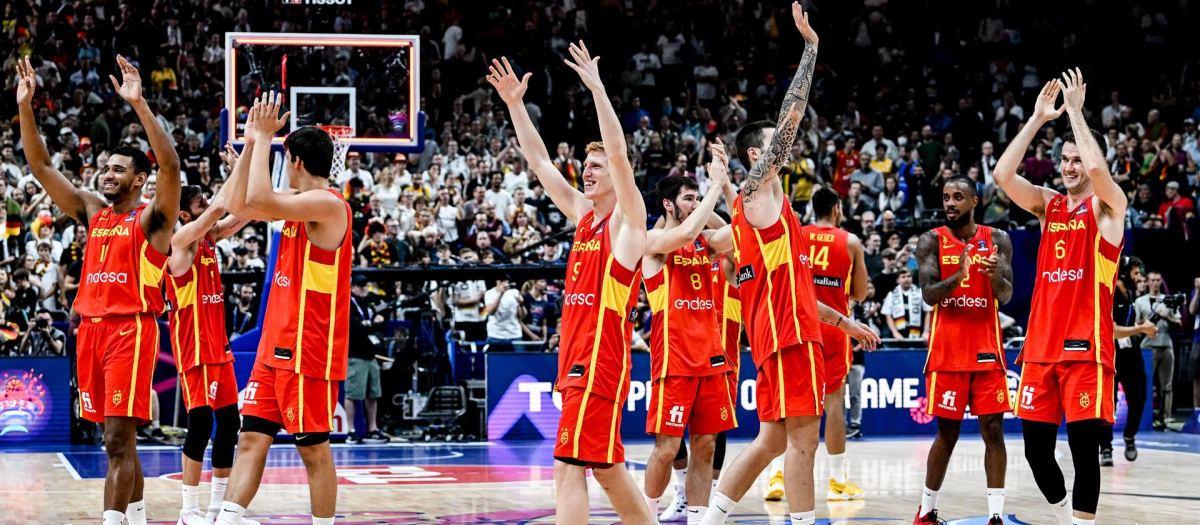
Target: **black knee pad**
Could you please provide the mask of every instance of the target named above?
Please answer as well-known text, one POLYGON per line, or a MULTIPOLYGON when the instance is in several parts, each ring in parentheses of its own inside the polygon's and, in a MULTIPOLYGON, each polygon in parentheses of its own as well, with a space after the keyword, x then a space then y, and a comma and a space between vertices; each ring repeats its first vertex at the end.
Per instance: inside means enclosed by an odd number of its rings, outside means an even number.
POLYGON ((681 438, 680 442, 679 449, 674 459, 674 461, 686 460, 688 457, 688 453, 686 443, 681 438))
POLYGON ((232 468, 240 422, 239 412, 236 403, 215 410, 216 430, 213 439, 211 458, 213 468, 232 468))
POLYGON ((717 434, 715 444, 713 466, 713 470, 720 470, 722 469, 726 451, 726 432, 721 432, 717 434))
POLYGON ((1075 471, 1072 500, 1073 510, 1094 514, 1097 507, 1101 483, 1098 453, 1099 433, 1106 428, 1101 425, 1101 420, 1094 420, 1079 421, 1067 424, 1068 442, 1072 452, 1072 459, 1075 471))
POLYGON ((294 434, 295 443, 297 447, 308 447, 318 445, 329 441, 330 433, 328 432, 307 432, 294 434))
POLYGON ((254 432, 268 435, 273 438, 282 428, 282 424, 254 416, 246 416, 242 419, 241 428, 242 432, 254 432))
POLYGON ((203 463, 204 459, 204 453, 213 430, 213 410, 207 406, 200 406, 188 411, 188 430, 183 447, 183 454, 190 459, 203 463))

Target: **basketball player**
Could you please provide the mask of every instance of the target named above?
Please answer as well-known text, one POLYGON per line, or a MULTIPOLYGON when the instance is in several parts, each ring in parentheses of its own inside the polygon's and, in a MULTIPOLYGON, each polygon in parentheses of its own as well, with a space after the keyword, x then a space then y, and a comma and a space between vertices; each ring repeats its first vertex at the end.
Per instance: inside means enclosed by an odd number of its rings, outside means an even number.
POLYGON ((879 340, 872 330, 817 302, 807 249, 798 219, 791 208, 778 177, 780 168, 787 162, 805 106, 815 62, 818 39, 797 1, 792 7, 794 22, 806 41, 797 73, 785 97, 776 132, 771 122, 755 122, 738 131, 738 154, 744 165, 752 165, 746 183, 732 207, 732 231, 740 298, 758 376, 757 397, 760 425, 759 435, 743 450, 726 471, 701 523, 705 525, 721 525, 770 460, 786 452, 785 485, 793 497, 788 499, 793 525, 811 525, 815 522, 813 472, 820 422, 824 371, 819 321, 829 322, 872 349, 879 340))
POLYGON ((157 194, 147 204, 141 201, 141 190, 150 175, 151 164, 145 152, 125 144, 114 148, 103 172, 97 175, 104 198, 76 187, 54 167, 37 128, 31 100, 37 80, 28 58, 17 64, 19 82, 17 92, 23 145, 32 173, 62 212, 83 224, 91 237, 85 248, 82 277, 74 306, 83 319, 77 338, 77 365, 81 415, 87 420, 103 425, 108 468, 105 484, 103 524, 117 525, 127 518, 131 525, 145 524, 144 481, 136 449, 136 427, 151 420, 152 377, 159 349, 159 329, 156 319, 164 310, 161 288, 172 231, 178 218, 180 189, 179 160, 172 142, 143 97, 139 71, 121 56, 116 57, 123 79, 110 78, 116 91, 137 113, 159 165, 157 194))
MULTIPOLYGON (((212 523, 220 509, 232 467, 237 436, 241 423, 237 405, 238 390, 225 328, 224 292, 216 259, 215 243, 236 234, 247 222, 231 215, 225 218, 224 190, 218 192, 211 203, 206 202, 199 186, 185 186, 181 191, 179 220, 182 225, 173 235, 171 241, 172 252, 168 262, 167 297, 170 314, 170 335, 188 417, 188 432, 183 447, 182 506, 178 523, 182 525, 207 525, 212 523), (200 510, 198 501, 200 475, 210 434, 213 438, 212 460, 212 491, 207 514, 200 510)), ((229 146, 226 155, 237 156, 229 146)))
POLYGON ((622 407, 629 393, 631 361, 629 344, 632 332, 630 320, 636 304, 640 279, 640 266, 646 240, 646 209, 635 182, 623 131, 601 81, 596 63, 582 43, 569 47, 573 60, 566 61, 593 94, 603 142, 592 142, 586 146, 582 193, 574 189, 555 167, 522 102, 531 73, 519 79, 505 58, 502 63, 494 60, 487 78, 509 109, 523 151, 550 198, 577 227, 569 258, 560 333, 562 337, 556 388, 562 397, 562 413, 555 451, 554 473, 557 491, 557 523, 586 524, 589 514, 586 469, 591 469, 624 523, 649 524, 655 520, 625 466, 620 433, 622 407))
POLYGON ((989 525, 1002 525, 1006 455, 1003 433, 1004 415, 1010 408, 1006 361, 1002 346, 998 307, 1008 302, 1012 295, 1011 242, 1006 232, 975 224, 973 212, 978 204, 975 182, 960 174, 943 182, 942 198, 947 224, 921 235, 917 248, 920 284, 924 302, 933 307, 926 365, 927 413, 937 416, 938 432, 928 455, 925 487, 914 525, 935 525, 939 523, 936 503, 967 407, 978 419, 985 448, 984 466, 987 478, 989 525))
POLYGON ((1014 414, 1022 419, 1026 456, 1039 488, 1052 506, 1060 524, 1091 525, 1094 521, 1100 487, 1098 445, 1104 422, 1113 422, 1114 342, 1110 315, 1119 255, 1122 247, 1127 197, 1111 176, 1099 144, 1102 135, 1088 128, 1082 110, 1086 87, 1078 70, 1064 72, 1063 81, 1053 80, 1042 89, 1029 120, 1006 149, 995 169, 995 180, 1017 205, 1039 218, 1042 229, 1028 331, 1019 360, 1024 363, 1014 414), (1073 130, 1064 136, 1060 167, 1067 195, 1033 185, 1014 172, 1041 126, 1059 117, 1065 110, 1073 130), (1075 473, 1073 503, 1067 496, 1063 475, 1054 457, 1057 429, 1065 414, 1075 473), (1056 109, 1054 104, 1061 91, 1065 104, 1056 109))
MULTIPOLYGON (((850 316, 850 298, 860 302, 866 297, 869 280, 865 264, 863 245, 858 237, 838 227, 842 220, 841 201, 836 192, 828 188, 823 188, 813 193, 811 202, 815 216, 815 224, 802 227, 804 241, 809 242, 809 253, 817 300, 845 316, 850 316)), ((829 501, 859 500, 865 498, 865 492, 849 480, 845 454, 846 442, 845 412, 844 405, 846 381, 852 360, 851 341, 842 331, 823 323, 820 327, 824 353, 825 379, 824 383, 825 443, 829 458, 831 475, 827 497, 829 501)), ((770 489, 775 488, 776 475, 780 486, 783 480, 782 472, 773 473, 770 489)))
POLYGON ((276 193, 271 186, 270 162, 272 137, 288 120, 290 112, 278 117, 283 97, 272 92, 256 101, 246 125, 247 145, 226 188, 226 209, 234 215, 247 220, 283 221, 276 265, 254 368, 245 390, 238 453, 217 524, 237 525, 259 486, 268 450, 281 427, 294 436, 297 450, 307 470, 313 525, 334 524, 337 478, 328 439, 340 381, 345 379, 348 355, 350 272, 353 261, 350 208, 340 193, 328 186, 333 155, 332 137, 319 128, 307 126, 290 133, 284 142, 285 168, 290 188, 276 193))
POLYGON ((698 523, 711 490, 713 460, 717 434, 735 427, 733 396, 727 377, 729 369, 721 340, 712 281, 712 256, 729 251, 732 247, 729 228, 704 229, 728 182, 727 159, 723 144, 712 145, 713 160, 708 169, 712 182, 702 201, 697 201, 699 185, 690 177, 668 177, 658 182, 655 193, 664 210, 662 227, 648 231, 642 267, 650 307, 653 314, 650 341, 651 353, 652 399, 647 418, 647 433, 655 436, 655 445, 646 464, 645 497, 651 512, 657 516, 658 502, 670 480, 670 465, 680 448, 685 427, 689 429, 692 450, 687 479, 688 521, 698 523))

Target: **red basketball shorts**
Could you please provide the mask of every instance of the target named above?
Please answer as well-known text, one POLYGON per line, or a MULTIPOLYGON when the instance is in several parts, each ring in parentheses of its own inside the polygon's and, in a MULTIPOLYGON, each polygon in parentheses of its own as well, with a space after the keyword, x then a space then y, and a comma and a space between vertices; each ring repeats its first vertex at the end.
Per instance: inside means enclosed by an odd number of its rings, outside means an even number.
POLYGON ((926 373, 927 397, 926 413, 942 418, 963 420, 968 406, 973 415, 986 415, 1006 412, 1011 409, 1006 371, 996 369, 984 371, 940 372, 935 371, 926 373))
POLYGON ((685 427, 689 428, 692 434, 714 434, 736 428, 734 396, 727 373, 699 377, 668 377, 655 380, 651 388, 652 392, 647 418, 646 432, 650 434, 660 434, 683 437, 685 427))
POLYGON ((1114 419, 1114 372, 1101 364, 1093 362, 1078 361, 1053 363, 1024 363, 1013 415, 1023 419, 1059 424, 1065 416, 1068 423, 1082 420, 1099 419, 1112 423, 1114 419))
POLYGON ((583 388, 573 387, 560 390, 562 409, 554 453, 554 457, 591 468, 605 468, 624 461, 624 450, 620 434, 622 411, 629 389, 627 385, 623 388, 618 387, 618 392, 622 394, 617 401, 588 392, 583 388))
POLYGON ((823 410, 824 384, 824 360, 821 345, 807 342, 798 345, 786 347, 766 359, 758 369, 756 394, 757 406, 760 422, 780 421, 787 417, 822 416, 823 410))
POLYGON ((132 417, 145 424, 151 420, 150 399, 152 395, 153 374, 159 351, 160 331, 155 316, 148 314, 143 315, 85 318, 80 323, 77 340, 77 367, 80 396, 80 414, 88 421, 103 423, 105 417, 132 417))
POLYGON ((183 398, 186 407, 189 411, 197 407, 206 406, 216 409, 238 403, 238 390, 232 360, 224 363, 212 364, 203 364, 190 368, 182 373, 181 384, 183 398))
POLYGON ((825 364, 825 392, 834 392, 844 384, 852 362, 851 339, 839 329, 823 323, 821 325, 823 345, 822 345, 825 364))
POLYGON ((304 376, 289 369, 275 368, 256 362, 244 393, 242 411, 242 416, 254 416, 281 424, 290 434, 320 432, 330 432, 332 428, 332 419, 337 401, 337 382, 304 376))

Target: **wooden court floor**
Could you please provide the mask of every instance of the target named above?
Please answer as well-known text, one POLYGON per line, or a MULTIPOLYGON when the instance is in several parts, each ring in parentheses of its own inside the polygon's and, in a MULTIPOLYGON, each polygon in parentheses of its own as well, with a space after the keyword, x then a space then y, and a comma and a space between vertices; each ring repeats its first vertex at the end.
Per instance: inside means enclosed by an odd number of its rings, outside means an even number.
MULTIPOLYGON (((511 443, 445 444, 338 445, 334 451, 339 470, 338 523, 366 523, 527 524, 553 523, 552 441, 511 443)), ((1148 433, 1139 436, 1141 455, 1134 464, 1124 461, 1118 438, 1115 467, 1102 469, 1103 481, 1098 524, 1171 524, 1200 522, 1200 436, 1148 433)), ((57 452, 0 452, 0 524, 71 524, 99 522, 105 464, 103 451, 96 447, 73 447, 57 452)), ((818 481, 818 524, 910 524, 920 498, 930 438, 869 440, 848 445, 852 478, 868 492, 865 502, 827 503, 823 498, 825 482, 818 481)), ((277 445, 272 450, 262 489, 246 515, 272 525, 307 523, 308 492, 302 466, 291 445, 277 445)), ((985 524, 986 505, 982 442, 965 434, 958 444, 939 502, 941 516, 951 524, 985 524)), ((147 509, 151 523, 175 524, 179 506, 179 451, 177 447, 145 447, 140 453, 146 475, 147 509)), ((1054 520, 1028 469, 1019 438, 1008 440, 1006 522, 1013 524, 1054 524, 1054 520)), ((786 504, 763 502, 767 476, 763 476, 737 507, 729 523, 788 523, 786 504)), ((591 481, 592 523, 618 523, 602 490, 591 481)), ((650 454, 650 443, 627 444, 627 458, 640 487, 643 462, 650 454)), ((1068 447, 1060 440, 1058 450, 1069 484, 1072 477, 1068 447)), ((828 479, 827 464, 823 449, 818 458, 818 480, 828 479)), ((744 447, 744 442, 730 443, 729 461, 744 447)), ((201 506, 206 505, 208 484, 201 484, 201 506)), ((673 494, 673 487, 663 496, 663 507, 673 494)))

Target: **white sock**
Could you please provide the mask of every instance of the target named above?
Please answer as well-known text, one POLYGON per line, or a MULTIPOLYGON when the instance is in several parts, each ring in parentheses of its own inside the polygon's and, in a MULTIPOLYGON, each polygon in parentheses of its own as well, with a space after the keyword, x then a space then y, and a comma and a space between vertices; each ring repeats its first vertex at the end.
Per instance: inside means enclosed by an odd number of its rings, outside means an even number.
POLYGON ((125 518, 125 514, 115 510, 106 510, 103 514, 103 525, 122 525, 125 518))
POLYGON ((220 512, 216 521, 216 525, 240 525, 242 517, 246 510, 244 507, 232 502, 222 502, 220 512))
POLYGON ((199 505, 198 501, 199 493, 199 485, 190 486, 185 484, 186 485, 182 485, 182 499, 183 503, 182 508, 183 511, 195 510, 199 510, 199 505))
POLYGON ((313 516, 312 521, 313 525, 334 525, 335 521, 335 517, 320 518, 313 516))
POLYGON ((659 498, 653 498, 644 495, 644 500, 651 513, 651 514, 655 516, 655 520, 657 521, 658 510, 658 506, 659 498))
POLYGON ((831 478, 838 484, 843 484, 846 482, 845 455, 843 452, 843 454, 831 455, 829 457, 829 462, 831 474, 831 478))
POLYGON ((1095 519, 1086 519, 1074 517, 1072 519, 1072 525, 1095 525, 1095 519))
POLYGON ((702 522, 707 510, 707 506, 688 506, 687 511, 687 525, 698 525, 702 522))
POLYGON ((129 523, 129 525, 146 525, 147 522, 145 508, 145 503, 144 499, 139 501, 129 503, 125 516, 129 523))
POLYGON ((683 492, 682 487, 686 487, 686 480, 688 469, 684 468, 685 469, 673 469, 676 487, 679 487, 679 491, 683 492))
POLYGON ((700 525, 723 525, 727 519, 731 511, 737 506, 737 502, 722 493, 718 491, 711 500, 700 522, 700 525))
POLYGON ((1003 507, 1005 495, 1005 492, 1004 488, 988 488, 987 490, 988 512, 989 516, 999 515, 1003 516, 1003 507))
POLYGON ((218 514, 220 510, 227 489, 229 477, 218 477, 214 476, 211 480, 211 492, 208 510, 208 514, 218 514))
POLYGON ((783 472, 785 463, 784 460, 784 455, 780 455, 771 462, 771 475, 781 474, 783 472))
POLYGON ((1054 513, 1060 525, 1072 525, 1072 509, 1069 495, 1061 501, 1057 503, 1051 504, 1054 513))
POLYGON ((923 488, 921 503, 918 513, 919 516, 923 516, 936 509, 938 495, 938 491, 927 488, 923 488))
POLYGON ((711 501, 711 496, 715 493, 718 487, 718 480, 713 480, 711 486, 710 495, 710 499, 711 501))
POLYGON ((790 514, 790 521, 791 525, 815 525, 815 510, 803 512, 793 513, 790 514))
POLYGON ((156 420, 155 420, 151 422, 151 428, 153 429, 157 429, 161 428, 160 426, 160 422, 156 420))

